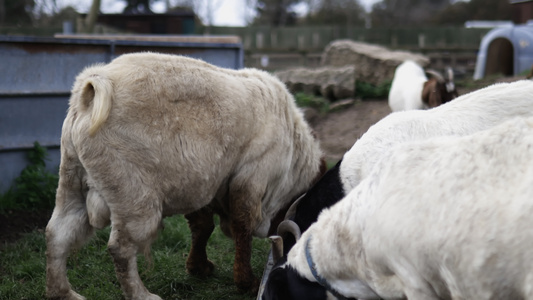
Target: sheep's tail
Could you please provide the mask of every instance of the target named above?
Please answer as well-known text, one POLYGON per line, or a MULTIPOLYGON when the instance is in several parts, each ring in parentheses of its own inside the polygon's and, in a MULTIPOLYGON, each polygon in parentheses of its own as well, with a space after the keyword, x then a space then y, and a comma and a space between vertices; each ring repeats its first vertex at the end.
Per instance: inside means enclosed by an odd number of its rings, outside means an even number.
POLYGON ((110 113, 112 103, 113 87, 112 83, 108 78, 97 75, 93 75, 86 79, 81 92, 81 102, 85 109, 90 109, 91 111, 91 124, 89 128, 89 135, 93 137, 96 133, 106 121, 110 113), (92 103, 92 109, 90 108, 92 103))

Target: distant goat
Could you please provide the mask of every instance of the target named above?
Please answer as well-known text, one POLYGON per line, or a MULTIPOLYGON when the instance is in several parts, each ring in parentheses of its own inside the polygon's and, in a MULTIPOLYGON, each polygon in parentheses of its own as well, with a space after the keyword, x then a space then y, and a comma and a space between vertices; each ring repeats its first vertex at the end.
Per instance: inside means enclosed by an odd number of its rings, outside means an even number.
POLYGON ((214 228, 213 213, 221 215, 221 229, 235 240, 234 282, 243 290, 256 291, 258 284, 250 265, 252 236, 265 237, 277 229, 276 215, 284 215, 292 200, 307 190, 321 174, 322 152, 294 99, 281 82, 266 72, 250 69, 236 71, 216 67, 199 60, 173 55, 143 53, 122 55, 106 65, 97 65, 86 69, 77 76, 72 92, 69 111, 62 128, 60 177, 55 209, 46 229, 47 249, 47 297, 66 299, 84 299, 72 290, 67 278, 66 262, 69 252, 84 243, 96 229, 112 224, 108 247, 113 258, 117 277, 126 299, 161 299, 145 289, 137 270, 137 253, 148 253, 165 216, 185 213, 192 233, 192 244, 186 267, 191 274, 210 275, 214 266, 207 258, 205 246, 214 228))
POLYGON ((262 300, 317 299, 330 299, 331 294, 340 299, 405 299, 414 300, 481 299, 533 299, 531 262, 533 258, 533 177, 533 119, 518 118, 495 127, 464 137, 443 137, 408 143, 394 147, 384 155, 368 177, 339 202, 323 212, 318 219, 301 237, 289 253, 287 261, 274 267, 270 273, 262 300))
POLYGON ((405 61, 397 67, 391 86, 388 102, 392 111, 396 111, 420 109, 424 109, 436 107, 457 97, 458 95, 453 79, 453 72, 449 67, 446 71, 446 77, 444 77, 436 71, 430 70, 426 71, 414 61, 405 61))

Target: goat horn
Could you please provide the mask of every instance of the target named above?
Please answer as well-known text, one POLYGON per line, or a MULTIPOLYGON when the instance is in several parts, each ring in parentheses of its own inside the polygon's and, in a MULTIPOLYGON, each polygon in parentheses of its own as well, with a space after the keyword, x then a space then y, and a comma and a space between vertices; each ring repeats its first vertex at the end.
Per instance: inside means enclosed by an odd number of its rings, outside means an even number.
POLYGON ((284 219, 286 220, 291 219, 295 215, 297 207, 300 201, 305 195, 305 193, 303 194, 293 202, 287 211, 284 219))
POLYGON ((424 72, 427 74, 437 79, 437 81, 441 82, 445 82, 445 80, 443 76, 438 72, 434 70, 430 69, 428 69, 424 72))
POLYGON ((282 236, 283 234, 288 232, 292 234, 297 242, 301 236, 301 231, 299 227, 294 221, 290 220, 283 220, 279 225, 277 229, 278 235, 282 236))
POLYGON ((278 261, 283 255, 283 240, 280 235, 275 235, 268 238, 271 240, 272 252, 273 263, 276 264, 278 261))

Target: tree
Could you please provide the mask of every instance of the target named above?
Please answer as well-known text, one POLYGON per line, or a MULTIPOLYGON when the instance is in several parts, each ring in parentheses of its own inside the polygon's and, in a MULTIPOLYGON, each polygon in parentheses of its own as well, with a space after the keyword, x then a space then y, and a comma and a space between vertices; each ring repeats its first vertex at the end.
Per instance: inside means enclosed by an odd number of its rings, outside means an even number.
POLYGON ((127 4, 123 11, 124 14, 134 14, 153 13, 153 12, 150 7, 151 4, 155 2, 162 1, 160 0, 121 0, 127 2, 127 4))
POLYGON ((101 0, 93 0, 89 13, 88 13, 83 22, 83 26, 82 30, 78 29, 79 32, 89 33, 93 33, 95 24, 97 20, 100 9, 101 0))
POLYGON ((4 26, 9 25, 13 26, 28 25, 32 25, 32 15, 31 13, 36 3, 32 0, 0 0, 0 25, 4 26))
POLYGON ((321 1, 309 2, 310 12, 303 22, 310 25, 335 25, 358 26, 363 26, 365 23, 365 18, 366 14, 365 10, 361 5, 358 0, 323 0, 321 1))
POLYGON ((450 0, 383 0, 373 5, 371 15, 373 25, 384 27, 403 26, 414 26, 426 24, 432 19, 434 15, 450 5, 450 0))
POLYGON ((508 0, 471 0, 468 2, 457 2, 449 6, 438 14, 433 19, 433 23, 441 25, 463 25, 466 21, 473 20, 511 20, 513 8, 508 0))
POLYGON ((295 4, 302 2, 302 0, 258 0, 256 3, 256 9, 257 15, 254 21, 254 24, 259 25, 268 25, 276 27, 282 26, 293 25, 296 23, 296 14, 293 9, 295 4))

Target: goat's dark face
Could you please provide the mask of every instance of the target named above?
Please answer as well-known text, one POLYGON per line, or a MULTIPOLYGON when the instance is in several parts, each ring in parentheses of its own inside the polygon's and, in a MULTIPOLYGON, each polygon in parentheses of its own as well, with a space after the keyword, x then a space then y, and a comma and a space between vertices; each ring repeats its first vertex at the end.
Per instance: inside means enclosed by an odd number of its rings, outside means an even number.
POLYGON ((445 80, 444 84, 440 84, 443 92, 442 103, 440 104, 443 104, 452 100, 458 97, 458 93, 455 86, 454 82, 449 80, 445 80))
POLYGON ((323 300, 327 299, 327 293, 326 289, 316 282, 312 282, 302 277, 291 267, 287 266, 286 262, 282 261, 275 265, 269 274, 261 300, 284 300, 295 299, 318 300, 323 300))
POLYGON ((445 77, 436 71, 432 70, 426 70, 426 74, 429 78, 424 84, 422 94, 422 100, 424 104, 430 108, 436 107, 440 105, 450 101, 459 96, 455 87, 454 80, 453 70, 451 68, 447 68, 445 77))
POLYGON ((452 100, 458 96, 457 90, 455 88, 453 82, 445 81, 441 81, 435 78, 432 78, 427 81, 424 84, 422 95, 422 99, 425 104, 430 108, 436 107, 452 100))
POLYGON ((430 108, 436 107, 442 104, 442 92, 439 86, 437 79, 433 78, 427 80, 424 84, 422 95, 422 99, 425 105, 426 105, 430 108))

